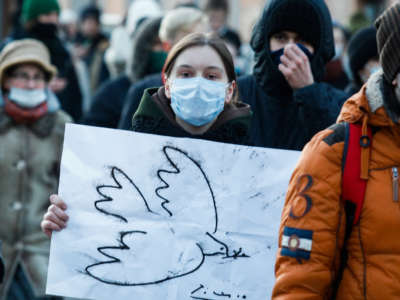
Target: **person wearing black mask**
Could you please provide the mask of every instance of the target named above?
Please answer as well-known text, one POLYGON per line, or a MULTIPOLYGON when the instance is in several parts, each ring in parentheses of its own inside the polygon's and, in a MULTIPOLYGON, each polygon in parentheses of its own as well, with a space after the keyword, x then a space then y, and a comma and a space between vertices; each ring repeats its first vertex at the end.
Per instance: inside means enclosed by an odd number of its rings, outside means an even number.
POLYGON ((60 102, 62 109, 65 111, 76 121, 80 119, 82 114, 82 97, 76 73, 71 56, 58 36, 58 20, 60 9, 57 0, 24 0, 22 8, 21 20, 23 24, 23 30, 7 38, 1 49, 7 44, 12 41, 26 38, 30 38, 38 40, 44 43, 47 47, 51 56, 51 63, 57 67, 58 73, 49 84, 50 89, 55 93, 60 102))
POLYGON ((325 65, 335 55, 331 16, 328 9, 323 0, 272 0, 265 8, 260 19, 254 28, 251 40, 251 46, 255 53, 255 64, 252 75, 240 78, 238 83, 241 98, 251 106, 254 112, 251 136, 253 144, 257 146, 295 150, 301 150, 314 134, 334 123, 347 96, 344 92, 336 89, 328 84, 319 82, 323 79, 325 65))

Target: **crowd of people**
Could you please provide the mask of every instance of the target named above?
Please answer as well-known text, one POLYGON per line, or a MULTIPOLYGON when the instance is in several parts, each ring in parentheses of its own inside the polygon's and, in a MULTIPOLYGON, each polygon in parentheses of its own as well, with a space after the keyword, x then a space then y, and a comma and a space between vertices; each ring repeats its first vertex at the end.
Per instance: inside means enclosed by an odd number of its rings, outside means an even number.
POLYGON ((65 123, 69 122, 176 137, 185 137, 253 146, 304 151, 290 181, 282 217, 273 299, 324 299, 332 297, 339 299, 393 299, 399 295, 397 262, 400 258, 400 243, 395 235, 400 222, 398 178, 400 138, 400 55, 397 48, 400 43, 400 2, 390 6, 374 23, 352 31, 334 21, 324 0, 269 0, 253 29, 249 47, 242 41, 238 32, 228 26, 229 0, 207 0, 203 8, 186 0, 166 12, 156 0, 134 0, 122 24, 113 30, 110 37, 101 29, 101 9, 92 5, 85 7, 77 17, 73 11, 62 11, 57 0, 23 0, 20 23, 0 45, 0 67, 0 213, 2 225, 0 229, 0 300, 45 299, 45 287, 49 249, 51 231, 64 229, 68 223, 67 204, 56 195, 65 123), (354 180, 354 192, 343 197, 345 180, 354 180), (347 168, 352 168, 354 178, 343 176, 347 168), (359 134, 354 144, 349 136, 358 130, 359 134), (355 148, 356 156, 345 155, 355 148))

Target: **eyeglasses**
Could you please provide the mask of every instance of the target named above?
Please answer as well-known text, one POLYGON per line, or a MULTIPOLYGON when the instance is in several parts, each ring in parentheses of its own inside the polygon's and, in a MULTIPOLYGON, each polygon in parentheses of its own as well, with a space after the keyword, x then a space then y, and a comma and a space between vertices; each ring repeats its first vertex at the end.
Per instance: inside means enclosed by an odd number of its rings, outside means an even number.
POLYGON ((32 77, 28 74, 24 72, 14 72, 16 73, 12 73, 10 77, 21 81, 25 83, 27 83, 32 80, 33 81, 36 83, 43 83, 45 80, 45 76, 42 74, 37 74, 32 77))

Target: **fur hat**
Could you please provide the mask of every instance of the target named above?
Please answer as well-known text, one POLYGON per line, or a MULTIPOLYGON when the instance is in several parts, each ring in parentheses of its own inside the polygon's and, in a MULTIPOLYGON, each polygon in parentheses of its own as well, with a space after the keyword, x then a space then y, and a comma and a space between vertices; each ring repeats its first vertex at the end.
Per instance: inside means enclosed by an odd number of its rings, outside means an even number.
POLYGON ((9 68, 20 64, 27 63, 31 63, 38 64, 45 72, 49 81, 57 72, 57 68, 50 63, 50 55, 48 50, 45 45, 41 42, 37 40, 31 39, 23 39, 12 42, 8 44, 4 48, 0 53, 0 83, 2 82, 5 71, 9 68))

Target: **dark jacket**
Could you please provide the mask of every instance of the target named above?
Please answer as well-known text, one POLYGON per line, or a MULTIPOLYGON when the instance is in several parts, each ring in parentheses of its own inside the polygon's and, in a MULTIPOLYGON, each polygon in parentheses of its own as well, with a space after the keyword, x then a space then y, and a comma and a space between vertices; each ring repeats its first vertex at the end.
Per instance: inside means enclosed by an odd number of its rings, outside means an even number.
MULTIPOLYGON (((161 18, 155 18, 146 21, 142 25, 137 33, 135 40, 131 58, 129 62, 128 67, 125 74, 110 80, 103 84, 95 94, 89 111, 83 118, 82 123, 88 125, 113 128, 117 128, 122 112, 124 105, 130 86, 152 72, 152 65, 150 52, 158 35, 158 31, 161 23, 161 18)), ((131 121, 134 111, 130 114, 129 129, 131 128, 131 121)), ((161 86, 162 83, 160 79, 154 86, 161 86)), ((139 98, 138 103, 139 103, 144 91, 142 91, 139 98)))
POLYGON ((109 71, 106 65, 104 58, 104 54, 109 45, 108 37, 102 33, 99 33, 97 36, 90 40, 84 37, 82 33, 78 32, 75 42, 76 45, 86 47, 88 48, 88 52, 82 59, 86 65, 88 69, 90 78, 90 83, 91 91, 95 92, 100 85, 104 82, 109 79, 110 75, 109 71))
POLYGON ((219 115, 217 119, 210 129, 202 135, 193 135, 185 131, 176 123, 174 114, 170 106, 170 100, 165 96, 164 87, 159 88, 152 88, 146 90, 141 101, 138 109, 133 118, 132 125, 132 129, 137 132, 176 137, 185 137, 209 140, 213 141, 238 144, 248 144, 249 137, 248 133, 251 117, 251 111, 249 106, 243 103, 233 106, 226 106, 223 112, 219 115))
POLYGON ((122 112, 121 117, 118 128, 128 130, 132 128, 132 118, 138 108, 142 98, 145 90, 149 88, 158 87, 163 85, 161 74, 162 73, 156 74, 147 76, 142 80, 133 85, 129 90, 126 98, 122 112))
POLYGON ((315 48, 314 55, 310 63, 315 82, 313 85, 293 91, 271 58, 269 46, 269 38, 275 25, 272 23, 282 4, 292 0, 272 0, 263 13, 252 34, 251 45, 255 53, 255 64, 252 76, 240 78, 238 82, 241 98, 252 107, 254 114, 252 123, 251 140, 257 146, 297 150, 301 150, 306 143, 319 131, 334 123, 347 96, 344 92, 340 91, 325 83, 319 83, 323 77, 325 64, 334 56, 334 46, 331 19, 328 9, 322 0, 307 0, 301 2, 306 6, 314 11, 319 17, 316 22, 320 25, 318 42, 315 48))
POLYGON ((12 36, 9 36, 2 45, 3 48, 6 43, 25 38, 31 38, 36 39, 44 43, 47 47, 50 53, 51 63, 57 67, 58 73, 58 77, 66 79, 67 83, 66 88, 57 94, 56 95, 60 102, 62 109, 66 112, 76 121, 80 120, 82 116, 82 96, 78 80, 71 56, 60 39, 57 35, 57 31, 55 26, 47 25, 35 26, 31 31, 22 31, 12 36))
POLYGON ((127 75, 122 75, 104 83, 95 94, 89 111, 83 118, 81 123, 87 125, 97 126, 111 128, 117 128, 124 102, 131 83, 131 82, 127 75))
POLYGON ((254 113, 252 122, 251 135, 251 140, 254 145, 264 147, 294 150, 301 150, 308 141, 319 131, 330 126, 336 119, 340 111, 342 105, 347 98, 346 94, 325 83, 317 83, 290 93, 284 93, 277 85, 275 90, 271 88, 270 93, 266 93, 259 85, 253 75, 249 75, 239 79, 238 83, 240 98, 251 106, 254 113))
POLYGON ((357 84, 353 81, 352 83, 351 81, 345 89, 345 91, 349 97, 350 97, 355 94, 359 92, 359 91, 362 87, 362 85, 359 85, 357 84))

